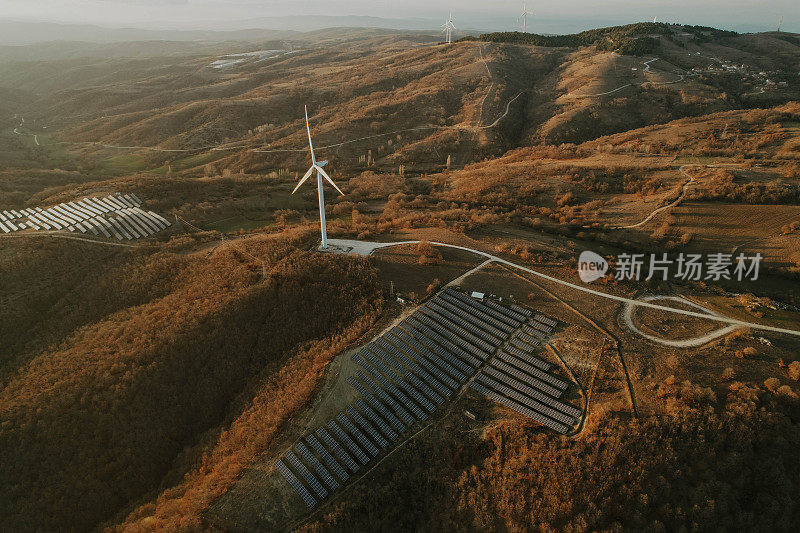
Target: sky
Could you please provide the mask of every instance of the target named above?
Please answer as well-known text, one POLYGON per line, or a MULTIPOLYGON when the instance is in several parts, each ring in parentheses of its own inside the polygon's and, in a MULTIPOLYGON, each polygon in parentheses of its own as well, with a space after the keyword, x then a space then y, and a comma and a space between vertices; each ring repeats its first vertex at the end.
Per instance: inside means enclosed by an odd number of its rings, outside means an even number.
MULTIPOLYGON (((522 8, 523 0, 292 0, 288 1, 256 0, 0 0, 0 19, 30 20, 160 29, 216 29, 223 30, 264 26, 249 21, 256 18, 297 15, 366 15, 387 18, 421 18, 435 20, 444 19, 451 8, 457 26, 466 29, 495 29, 506 24, 513 30, 522 8)), ((527 1, 528 10, 535 13, 529 31, 556 33, 579 28, 596 27, 647 20, 657 17, 659 21, 698 24, 743 31, 776 28, 780 17, 784 17, 784 30, 800 32, 800 11, 795 0, 562 0, 555 2, 527 1)))

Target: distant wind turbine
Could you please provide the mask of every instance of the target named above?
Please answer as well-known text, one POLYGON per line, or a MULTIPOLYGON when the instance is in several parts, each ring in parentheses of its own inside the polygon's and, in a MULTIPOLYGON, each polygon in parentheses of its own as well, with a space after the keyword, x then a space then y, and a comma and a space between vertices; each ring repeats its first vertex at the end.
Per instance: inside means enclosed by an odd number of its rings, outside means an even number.
POLYGON ((657 23, 657 16, 655 16, 653 20, 653 23, 657 23))
POLYGON ((452 31, 456 29, 453 22, 452 17, 452 11, 450 11, 449 17, 446 22, 446 23, 442 25, 443 31, 446 35, 446 39, 448 44, 452 44, 452 31))
POLYGON ((781 16, 779 22, 777 30, 778 33, 782 32, 781 31, 783 20, 783 16, 781 16))
POLYGON ((523 23, 523 29, 527 31, 527 18, 530 14, 532 16, 534 13, 527 10, 525 1, 524 3, 523 1, 523 11, 521 15, 518 19, 518 21, 522 21, 523 23))
POLYGON ((309 142, 312 165, 294 189, 292 193, 293 195, 316 170, 317 176, 317 183, 322 241, 322 249, 327 249, 327 236, 324 199, 323 182, 323 176, 341 195, 345 195, 322 168, 327 164, 327 161, 317 162, 313 148, 307 110, 307 105, 305 111, 306 124, 309 142))

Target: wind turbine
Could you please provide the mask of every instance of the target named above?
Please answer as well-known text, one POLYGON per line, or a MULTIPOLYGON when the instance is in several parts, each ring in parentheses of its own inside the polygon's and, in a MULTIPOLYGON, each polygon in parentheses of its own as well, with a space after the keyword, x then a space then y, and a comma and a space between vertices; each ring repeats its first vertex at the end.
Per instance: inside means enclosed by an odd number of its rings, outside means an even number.
POLYGON ((443 30, 442 31, 446 33, 446 39, 448 44, 452 44, 452 31, 456 29, 453 23, 452 18, 452 11, 450 11, 449 17, 446 22, 446 23, 442 25, 443 30))
POLYGON ((782 32, 781 31, 783 20, 783 16, 781 16, 779 22, 777 30, 778 33, 782 32))
POLYGON ((521 15, 518 19, 518 21, 522 20, 523 24, 523 29, 527 31, 527 18, 530 14, 532 16, 534 13, 527 10, 525 1, 524 3, 523 1, 523 11, 521 15))
POLYGON ((323 176, 341 195, 345 195, 322 168, 327 164, 327 161, 317 162, 313 148, 307 110, 307 105, 305 108, 305 115, 312 165, 294 189, 292 193, 293 195, 316 170, 317 176, 317 183, 322 241, 322 249, 327 249, 327 236, 323 184, 323 176))

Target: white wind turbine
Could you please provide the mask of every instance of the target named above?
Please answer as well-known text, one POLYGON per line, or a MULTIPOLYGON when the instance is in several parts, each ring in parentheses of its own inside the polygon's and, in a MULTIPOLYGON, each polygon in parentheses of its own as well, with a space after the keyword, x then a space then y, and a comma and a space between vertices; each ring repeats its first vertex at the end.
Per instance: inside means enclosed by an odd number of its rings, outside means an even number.
POLYGON ((527 31, 527 18, 530 14, 530 16, 534 15, 534 13, 527 10, 526 4, 527 3, 523 2, 523 11, 521 15, 518 19, 518 21, 522 21, 523 23, 523 29, 527 31))
POLYGON ((324 199, 323 182, 323 176, 341 195, 345 195, 322 168, 327 164, 327 161, 317 162, 313 148, 307 110, 307 105, 305 111, 305 116, 311 156, 312 166, 311 166, 292 192, 293 195, 316 170, 317 176, 317 184, 321 227, 322 243, 322 249, 327 249, 327 236, 324 199))
POLYGON ((450 11, 449 17, 446 22, 446 23, 442 25, 443 31, 446 35, 446 39, 448 44, 452 44, 452 31, 456 29, 453 22, 452 17, 452 11, 450 11))

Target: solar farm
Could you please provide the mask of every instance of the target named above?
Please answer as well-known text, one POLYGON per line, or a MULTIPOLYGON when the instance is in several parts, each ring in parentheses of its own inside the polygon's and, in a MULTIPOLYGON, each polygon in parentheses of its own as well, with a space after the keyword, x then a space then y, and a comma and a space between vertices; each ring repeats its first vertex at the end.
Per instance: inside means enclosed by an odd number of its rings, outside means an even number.
POLYGON ((388 331, 351 356, 359 369, 346 380, 359 394, 354 401, 322 426, 308 433, 273 463, 275 468, 309 508, 315 507, 399 443, 416 426, 423 424, 440 408, 468 388, 561 434, 570 433, 580 421, 582 410, 562 400, 571 383, 554 373, 554 365, 534 355, 557 326, 556 321, 519 306, 507 306, 488 300, 478 300, 448 287, 388 331))
POLYGON ((38 207, 19 210, 5 210, 0 212, 0 232, 7 234, 26 230, 37 231, 66 231, 120 240, 133 240, 148 237, 168 228, 172 225, 168 220, 155 212, 142 209, 142 200, 133 193, 109 195, 101 198, 89 197, 76 201, 62 203, 45 208, 38 207))

